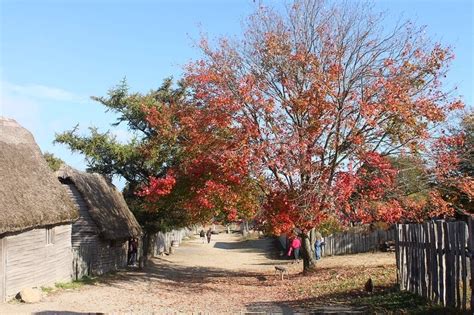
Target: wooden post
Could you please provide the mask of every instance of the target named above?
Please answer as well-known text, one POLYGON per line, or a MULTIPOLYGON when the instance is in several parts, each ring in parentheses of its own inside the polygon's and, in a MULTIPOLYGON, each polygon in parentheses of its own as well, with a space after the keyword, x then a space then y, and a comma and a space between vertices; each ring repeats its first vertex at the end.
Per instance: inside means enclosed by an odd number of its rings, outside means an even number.
POLYGON ((461 285, 460 276, 460 262, 461 252, 460 237, 461 223, 463 222, 456 222, 455 225, 454 235, 455 243, 455 252, 454 256, 455 260, 455 280, 456 302, 456 306, 457 308, 461 308, 461 298, 460 283, 461 285))
POLYGON ((438 253, 438 262, 439 264, 438 273, 440 300, 440 304, 445 305, 445 296, 444 277, 444 273, 443 266, 444 268, 443 241, 443 222, 437 222, 437 226, 438 245, 437 251, 438 253))
POLYGON ((419 225, 420 233, 419 237, 420 247, 420 270, 421 283, 420 281, 421 289, 421 293, 424 298, 428 297, 427 291, 428 293, 427 284, 427 275, 426 262, 425 264, 426 258, 426 248, 427 250, 425 232, 427 229, 425 224, 421 224, 419 225))
POLYGON ((467 274, 466 252, 466 224, 462 221, 460 232, 460 244, 461 256, 462 272, 461 276, 462 280, 462 299, 461 306, 463 311, 467 310, 466 309, 467 299, 467 280, 466 282, 467 274))
POLYGON ((6 300, 6 261, 7 241, 5 238, 1 238, 0 241, 0 303, 5 302, 6 300))
POLYGON ((445 257, 445 262, 446 262, 445 266, 446 282, 445 280, 446 296, 445 305, 449 307, 454 307, 454 297, 453 290, 454 292, 453 277, 453 268, 452 264, 453 260, 453 254, 451 242, 452 235, 452 229, 450 225, 445 221, 443 224, 444 235, 445 257))
POLYGON ((397 283, 399 286, 400 288, 400 275, 401 271, 400 256, 400 243, 398 231, 399 231, 399 224, 396 224, 395 227, 396 232, 395 235, 395 253, 396 257, 397 275, 397 283))
POLYGON ((432 256, 430 242, 430 223, 425 223, 423 224, 424 236, 424 248, 426 260, 426 273, 425 280, 426 278, 428 283, 426 285, 427 293, 426 291, 427 298, 432 299, 432 256))
POLYGON ((469 219, 468 241, 468 245, 470 257, 470 265, 471 273, 470 278, 471 296, 470 307, 471 305, 471 311, 473 311, 474 309, 474 256, 473 258, 474 250, 474 221, 472 217, 472 215, 469 219))
POLYGON ((432 288, 432 298, 435 303, 439 303, 439 299, 440 293, 439 295, 438 278, 438 260, 436 243, 437 239, 435 226, 434 222, 430 222, 429 227, 430 225, 430 242, 431 260, 431 264, 432 288))
POLYGON ((404 256, 404 269, 403 288, 405 290, 409 290, 409 236, 408 229, 409 225, 405 223, 403 230, 404 249, 404 253, 403 258, 404 256))

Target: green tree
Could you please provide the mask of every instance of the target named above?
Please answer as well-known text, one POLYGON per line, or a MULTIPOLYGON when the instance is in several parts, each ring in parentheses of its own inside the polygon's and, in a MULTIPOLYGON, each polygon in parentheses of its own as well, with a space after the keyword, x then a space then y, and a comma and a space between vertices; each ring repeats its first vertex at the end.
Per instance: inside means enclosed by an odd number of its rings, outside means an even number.
MULTIPOLYGON (((77 152, 84 155, 87 163, 87 171, 100 173, 108 177, 119 176, 125 178, 126 184, 123 192, 127 203, 149 237, 156 232, 187 225, 189 221, 187 216, 173 206, 173 198, 168 198, 161 206, 161 211, 149 211, 142 198, 134 194, 140 187, 147 184, 151 176, 156 177, 164 177, 168 169, 180 160, 179 139, 173 135, 166 136, 160 129, 160 136, 156 136, 157 129, 151 126, 146 117, 146 113, 152 110, 159 112, 166 112, 170 107, 183 103, 185 96, 185 88, 180 84, 174 85, 172 79, 165 79, 160 87, 145 94, 137 93, 130 93, 126 81, 122 81, 116 86, 108 91, 107 96, 91 98, 100 103, 106 110, 117 114, 117 120, 112 123, 111 128, 125 125, 132 138, 126 142, 118 141, 111 131, 101 132, 95 127, 90 127, 88 135, 79 135, 78 126, 56 135, 55 142, 67 145, 72 152, 77 152)), ((169 122, 173 125, 174 117, 167 117, 169 122)))
POLYGON ((62 164, 64 164, 64 161, 59 158, 58 158, 51 153, 47 152, 46 151, 43 155, 43 156, 48 164, 52 171, 58 171, 62 164))

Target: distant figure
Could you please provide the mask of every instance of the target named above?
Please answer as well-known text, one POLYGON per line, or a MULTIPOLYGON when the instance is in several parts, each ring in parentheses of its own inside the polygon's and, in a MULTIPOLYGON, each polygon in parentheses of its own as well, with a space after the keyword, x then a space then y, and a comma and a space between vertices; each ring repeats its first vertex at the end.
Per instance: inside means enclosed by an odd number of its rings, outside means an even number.
POLYGON ((373 283, 371 278, 369 278, 367 282, 365 284, 364 288, 366 292, 371 293, 373 292, 373 283))
POLYGON ((210 243, 212 233, 211 228, 209 228, 206 234, 208 243, 210 243))
POLYGON ((204 230, 203 229, 200 231, 200 235, 199 233, 202 243, 205 243, 205 238, 206 234, 204 230))
POLYGON ((129 256, 128 265, 135 265, 136 263, 138 247, 138 242, 136 238, 131 238, 129 241, 129 246, 128 250, 129 252, 129 256))
POLYGON ((322 259, 321 258, 321 247, 323 243, 323 238, 320 232, 318 230, 316 233, 316 240, 314 245, 315 247, 315 252, 316 260, 322 259))

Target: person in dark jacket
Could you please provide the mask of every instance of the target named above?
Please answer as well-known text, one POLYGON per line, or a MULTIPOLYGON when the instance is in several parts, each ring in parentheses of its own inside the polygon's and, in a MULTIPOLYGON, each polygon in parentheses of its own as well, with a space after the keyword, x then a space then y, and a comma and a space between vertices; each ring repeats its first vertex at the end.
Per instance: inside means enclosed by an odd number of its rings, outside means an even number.
POLYGON ((138 248, 138 240, 135 238, 131 238, 129 241, 129 250, 128 248, 129 256, 128 265, 135 265, 136 263, 138 248))
POLYGON ((208 243, 210 243, 212 233, 211 228, 209 228, 206 234, 208 243))

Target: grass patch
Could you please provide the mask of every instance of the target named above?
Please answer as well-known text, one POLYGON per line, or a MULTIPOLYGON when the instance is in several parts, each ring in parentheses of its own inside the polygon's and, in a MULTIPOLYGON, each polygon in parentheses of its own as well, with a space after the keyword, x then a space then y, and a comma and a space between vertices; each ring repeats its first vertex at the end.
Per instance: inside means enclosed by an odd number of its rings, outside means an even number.
POLYGON ((93 285, 97 282, 97 278, 93 277, 84 276, 83 278, 79 280, 75 280, 71 282, 61 283, 56 283, 55 286, 58 289, 69 290, 73 290, 78 289, 84 286, 85 285, 93 285))
POLYGON ((376 313, 394 313, 401 314, 399 313, 418 314, 457 314, 456 310, 451 310, 438 305, 432 304, 431 302, 424 298, 406 291, 399 291, 394 287, 385 290, 377 292, 373 295, 357 298, 351 302, 352 305, 362 305, 367 306, 370 311, 376 313))
POLYGON ((298 303, 293 302, 294 306, 306 307, 306 309, 313 309, 326 305, 343 305, 357 307, 365 306, 368 314, 462 314, 460 310, 450 309, 433 303, 415 294, 408 292, 398 290, 396 283, 396 266, 392 265, 369 267, 335 268, 319 269, 315 275, 310 277, 304 277, 299 278, 298 285, 290 289, 292 295, 297 298, 298 303), (373 293, 369 293, 364 290, 364 285, 370 277, 373 281, 374 287, 373 293))

